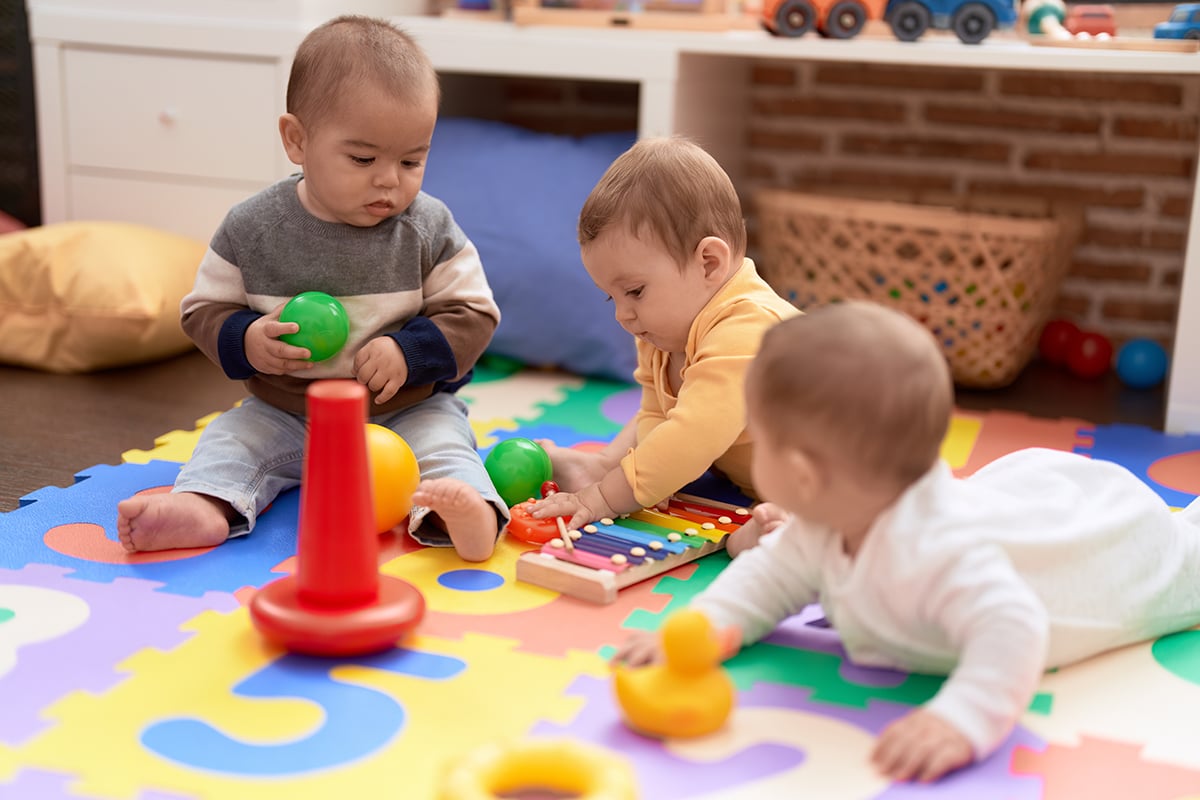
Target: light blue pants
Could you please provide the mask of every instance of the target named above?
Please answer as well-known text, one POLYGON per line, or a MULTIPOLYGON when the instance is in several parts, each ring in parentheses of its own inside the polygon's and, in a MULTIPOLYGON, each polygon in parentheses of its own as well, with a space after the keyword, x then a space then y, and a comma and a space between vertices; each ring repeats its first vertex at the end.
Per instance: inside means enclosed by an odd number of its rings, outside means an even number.
MULTIPOLYGON (((232 523, 230 537, 247 534, 255 526, 258 516, 279 494, 300 484, 306 432, 306 418, 286 412, 251 396, 240 405, 219 415, 204 428, 191 456, 178 475, 173 491, 205 494, 228 502, 246 521, 232 523)), ((394 413, 372 417, 368 421, 390 428, 404 438, 417 458, 422 479, 454 477, 475 488, 497 511, 498 529, 503 527, 509 512, 494 487, 477 452, 475 436, 469 424, 466 405, 453 394, 437 393, 416 405, 394 413)), ((409 534, 423 545, 452 546, 448 535, 438 525, 422 524, 430 510, 414 505, 409 518, 409 534)))

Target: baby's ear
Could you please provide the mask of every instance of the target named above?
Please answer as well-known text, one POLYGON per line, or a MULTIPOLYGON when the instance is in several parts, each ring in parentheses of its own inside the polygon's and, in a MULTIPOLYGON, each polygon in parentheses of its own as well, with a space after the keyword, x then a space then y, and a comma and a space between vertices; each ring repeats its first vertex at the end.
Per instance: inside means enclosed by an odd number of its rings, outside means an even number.
POLYGON ((304 152, 306 141, 306 132, 302 124, 296 116, 286 112, 279 119, 279 131, 282 143, 288 158, 296 165, 303 166, 304 160, 304 152))
POLYGON ((727 242, 717 236, 708 236, 703 238, 697 246, 696 251, 697 256, 704 269, 706 278, 721 283, 731 274, 734 267, 732 263, 732 252, 727 242))
POLYGON ((823 490, 824 477, 817 462, 804 451, 798 448, 790 446, 786 446, 784 457, 790 473, 795 478, 795 486, 803 502, 807 504, 815 499, 823 490))

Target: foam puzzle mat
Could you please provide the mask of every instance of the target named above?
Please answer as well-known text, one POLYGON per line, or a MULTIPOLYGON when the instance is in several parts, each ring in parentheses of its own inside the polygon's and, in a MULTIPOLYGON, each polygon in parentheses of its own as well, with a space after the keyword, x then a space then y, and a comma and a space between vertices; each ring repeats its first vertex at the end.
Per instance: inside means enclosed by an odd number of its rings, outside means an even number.
MULTIPOLYGON (((433 800, 448 766, 481 744, 535 735, 566 736, 618 752, 635 770, 641 798, 818 798, 1072 800, 1200 798, 1200 631, 1187 631, 1109 653, 1045 676, 1040 691, 1010 739, 993 757, 931 785, 889 784, 866 761, 875 736, 886 724, 933 695, 942 679, 854 666, 814 606, 725 664, 739 690, 737 708, 722 732, 701 739, 664 741, 638 736, 623 725, 613 698, 605 659, 631 628, 653 628, 711 581, 729 560, 720 552, 626 589, 612 605, 593 605, 515 580, 515 559, 530 546, 504 539, 486 564, 465 564, 449 550, 424 549, 397 535, 382 536, 380 570, 413 583, 426 597, 428 614, 403 645, 366 658, 326 659, 288 654, 265 643, 249 621, 245 605, 256 589, 293 568, 299 492, 283 494, 262 517, 254 533, 216 548, 127 556, 115 540, 116 501, 133 493, 166 491, 208 417, 193 430, 167 433, 151 451, 129 451, 120 465, 85 469, 72 487, 39 489, 0 517, 0 799, 86 798, 132 800, 394 798, 433 800)), ((1200 436, 1171 436, 1143 428, 959 411, 942 452, 959 474, 968 474, 1004 452, 1027 446, 1052 447, 1121 462, 1178 507, 1200 493, 1200 436)), ((632 386, 486 362, 463 392, 483 453, 507 436, 547 437, 569 446, 609 440, 636 409, 637 391, 632 386)))

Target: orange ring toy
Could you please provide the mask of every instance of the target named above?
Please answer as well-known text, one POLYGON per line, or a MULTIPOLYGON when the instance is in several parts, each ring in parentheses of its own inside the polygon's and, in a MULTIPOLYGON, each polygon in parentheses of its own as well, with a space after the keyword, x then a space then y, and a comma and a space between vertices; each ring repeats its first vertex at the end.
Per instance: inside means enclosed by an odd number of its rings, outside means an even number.
POLYGON ((446 776, 441 789, 440 800, 494 800, 524 789, 543 789, 567 794, 580 800, 637 800, 637 791, 633 771, 627 762, 606 749, 565 738, 532 738, 509 743, 494 743, 478 748, 456 764, 446 776))
POLYGON ((541 545, 553 539, 557 539, 560 535, 554 517, 536 519, 531 516, 529 511, 530 505, 527 501, 513 506, 510 510, 511 517, 507 526, 508 534, 517 539, 532 544, 541 545))

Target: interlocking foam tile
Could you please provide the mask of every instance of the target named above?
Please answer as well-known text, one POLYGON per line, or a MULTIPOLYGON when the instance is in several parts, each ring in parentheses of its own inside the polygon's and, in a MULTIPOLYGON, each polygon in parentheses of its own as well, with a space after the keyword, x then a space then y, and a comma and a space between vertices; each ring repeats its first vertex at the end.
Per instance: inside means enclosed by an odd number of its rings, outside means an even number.
POLYGON ((983 416, 956 411, 951 419, 949 428, 941 446, 940 455, 953 470, 959 470, 965 467, 971 453, 975 448, 983 423, 983 416))
POLYGON ((154 461, 145 464, 99 465, 81 473, 73 487, 41 489, 30 496, 34 502, 0 516, 0 567, 17 568, 29 563, 48 563, 71 568, 73 577, 106 582, 118 577, 142 578, 163 584, 161 591, 199 597, 209 591, 232 592, 243 586, 258 586, 278 576, 271 570, 295 551, 298 490, 285 493, 262 515, 253 535, 234 539, 216 548, 129 555, 118 545, 115 527, 117 501, 139 492, 172 485, 179 467, 177 463, 154 461))
POLYGON ((244 608, 225 615, 207 611, 185 626, 196 634, 170 652, 144 650, 120 665, 131 677, 103 695, 71 694, 49 709, 59 724, 16 751, 28 768, 79 774, 78 791, 104 798, 128 797, 142 787, 212 798, 252 797, 258 800, 376 796, 380 786, 396 786, 404 797, 430 798, 447 760, 487 741, 523 735, 540 719, 565 723, 578 711, 580 700, 565 695, 566 687, 581 675, 602 676, 608 671, 597 655, 574 652, 557 659, 514 651, 512 641, 470 633, 455 642, 419 634, 404 646, 358 659, 322 659, 283 654, 265 644, 252 628, 244 608))
MULTIPOLYGON (((73 777, 39 770, 25 770, 18 774, 12 782, 0 784, 0 800, 101 800, 95 796, 85 796, 68 790, 73 777)), ((195 800, 196 796, 152 791, 141 791, 132 796, 130 800, 195 800)))
POLYGON ((157 584, 123 577, 106 584, 67 579, 63 567, 32 565, 18 571, 0 569, 0 609, 10 612, 0 630, 0 696, 4 696, 4 713, 0 717, 0 743, 17 744, 44 726, 39 713, 57 697, 73 690, 100 692, 119 679, 114 670, 118 663, 144 647, 172 648, 188 636, 178 629, 183 622, 206 610, 233 610, 238 604, 232 595, 210 592, 197 599, 156 593, 157 584))
POLYGON ((1200 494, 1200 434, 1170 435, 1139 426, 1127 425, 1099 425, 1094 428, 1091 445, 1076 448, 1077 452, 1085 453, 1094 458, 1112 461, 1121 464, 1139 476, 1153 488, 1172 506, 1183 507, 1200 494))
POLYGON ((982 424, 969 457, 960 469, 955 470, 955 475, 964 476, 971 474, 986 464, 1001 456, 1022 448, 1039 447, 1069 451, 1089 444, 1090 423, 1075 419, 1042 419, 1014 412, 992 411, 982 416, 982 424))
POLYGON ((561 401, 556 403, 542 403, 537 416, 517 417, 517 421, 523 423, 535 422, 541 426, 564 428, 607 441, 620 431, 637 410, 640 399, 640 388, 631 388, 628 384, 591 380, 582 385, 567 389, 561 401))
POLYGON ((220 412, 214 412, 197 421, 196 428, 190 431, 173 431, 156 438, 155 447, 150 450, 129 450, 122 454, 123 461, 131 463, 145 463, 152 460, 159 460, 183 463, 189 459, 202 430, 210 422, 218 416, 220 412))
POLYGON ((472 417, 479 416, 486 419, 512 420, 537 419, 541 416, 543 406, 551 406, 563 403, 571 389, 576 389, 585 385, 585 380, 555 372, 522 373, 521 381, 497 380, 480 382, 473 381, 462 388, 457 394, 467 404, 472 417))
POLYGON ((1049 743, 1076 747, 1085 736, 1112 741, 1138 743, 1144 759, 1190 769, 1200 768, 1200 681, 1195 665, 1200 655, 1200 634, 1193 631, 1162 638, 1153 645, 1136 645, 1109 652, 1044 676, 1040 689, 1053 695, 1053 704, 1049 714, 1026 714, 1023 722, 1049 743))
MULTIPOLYGON (((1138 745, 1083 736, 1077 746, 1051 746, 1044 748, 1022 748, 1013 756, 1014 773, 1040 777, 1043 784, 1042 800, 1071 800, 1102 797, 1133 798, 1140 800, 1179 800, 1200 795, 1200 771, 1157 762, 1143 751, 1138 745)), ((1193 744, 1200 749, 1200 741, 1193 744)))

